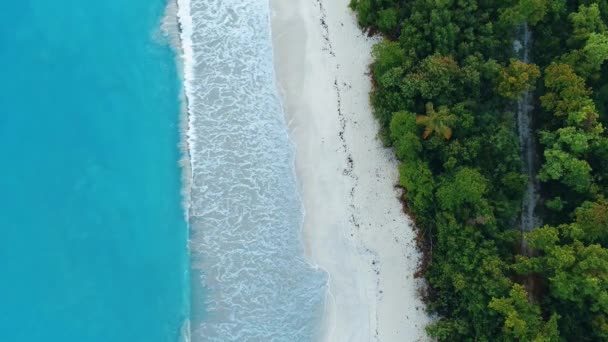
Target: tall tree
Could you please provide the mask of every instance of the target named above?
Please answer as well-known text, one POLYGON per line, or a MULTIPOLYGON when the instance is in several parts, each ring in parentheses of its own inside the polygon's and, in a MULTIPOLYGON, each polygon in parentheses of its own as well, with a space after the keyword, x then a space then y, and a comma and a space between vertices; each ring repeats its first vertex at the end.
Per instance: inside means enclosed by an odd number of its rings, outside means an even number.
POLYGON ((447 106, 441 106, 438 111, 435 111, 432 103, 428 103, 426 107, 426 115, 420 115, 416 117, 416 123, 425 127, 423 137, 425 140, 433 134, 438 134, 448 141, 452 136, 452 130, 451 126, 455 123, 455 116, 449 112, 447 106))

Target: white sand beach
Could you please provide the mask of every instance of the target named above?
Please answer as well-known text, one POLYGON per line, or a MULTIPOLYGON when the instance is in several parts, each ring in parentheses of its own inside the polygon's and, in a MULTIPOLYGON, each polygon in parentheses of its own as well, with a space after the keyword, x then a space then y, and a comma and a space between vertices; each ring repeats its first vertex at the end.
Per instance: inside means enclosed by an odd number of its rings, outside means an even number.
POLYGON ((368 95, 372 85, 367 72, 374 40, 366 37, 357 26, 354 14, 347 8, 349 0, 271 0, 273 11, 272 26, 277 76, 290 133, 296 148, 296 171, 305 209, 303 235, 307 256, 311 263, 327 271, 330 277, 327 297, 322 341, 340 342, 345 341, 427 341, 424 329, 429 320, 417 292, 423 281, 413 278, 419 260, 412 223, 402 210, 395 185, 398 181, 397 164, 392 151, 384 148, 377 138, 378 125, 372 115, 368 95))

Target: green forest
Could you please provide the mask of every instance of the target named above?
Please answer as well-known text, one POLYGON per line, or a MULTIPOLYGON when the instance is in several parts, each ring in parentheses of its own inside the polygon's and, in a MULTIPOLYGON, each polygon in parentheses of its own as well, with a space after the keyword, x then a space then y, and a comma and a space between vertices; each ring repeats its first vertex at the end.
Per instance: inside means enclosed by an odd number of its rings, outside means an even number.
POLYGON ((608 0, 352 0, 350 6, 356 13, 359 24, 371 34, 380 33, 385 37, 373 48, 371 103, 382 130, 378 134, 387 146, 392 146, 400 163, 400 184, 404 189, 404 207, 415 221, 424 258, 419 273, 429 284, 424 298, 435 322, 426 328, 429 335, 440 341, 608 341, 608 140, 604 126, 608 125, 608 58, 608 0), (535 161, 533 176, 540 186, 537 214, 542 224, 524 234, 521 228, 522 205, 529 177, 523 170, 525 162, 518 132, 518 104, 527 93, 530 98, 535 161), (525 31, 531 32, 530 44, 522 44, 525 31), (527 49, 530 63, 523 55, 527 49))

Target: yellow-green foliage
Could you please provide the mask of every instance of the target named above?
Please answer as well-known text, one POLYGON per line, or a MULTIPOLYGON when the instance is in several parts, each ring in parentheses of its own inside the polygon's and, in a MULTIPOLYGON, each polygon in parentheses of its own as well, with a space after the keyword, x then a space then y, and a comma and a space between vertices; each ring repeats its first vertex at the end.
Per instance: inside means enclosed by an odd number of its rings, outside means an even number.
POLYGON ((522 62, 518 60, 511 59, 509 64, 501 70, 499 78, 497 92, 502 96, 512 99, 516 99, 521 96, 524 92, 533 90, 535 87, 535 83, 540 75, 540 71, 537 65, 522 62))

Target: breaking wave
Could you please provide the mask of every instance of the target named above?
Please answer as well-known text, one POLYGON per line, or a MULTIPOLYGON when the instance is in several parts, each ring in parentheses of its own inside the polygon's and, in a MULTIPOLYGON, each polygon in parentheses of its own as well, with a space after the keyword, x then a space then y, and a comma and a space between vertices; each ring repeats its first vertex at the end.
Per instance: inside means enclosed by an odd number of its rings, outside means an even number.
POLYGON ((289 140, 275 81, 268 1, 259 0, 178 0, 178 15, 187 110, 186 141, 190 182, 187 208, 190 226, 191 282, 192 292, 190 328, 192 341, 314 341, 321 319, 327 280, 325 273, 310 266, 305 260, 300 234, 303 212, 297 189, 293 166, 293 148, 289 140))

